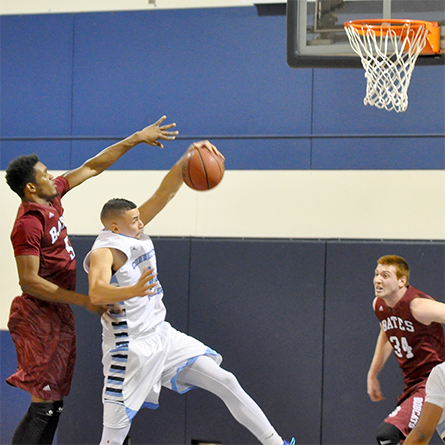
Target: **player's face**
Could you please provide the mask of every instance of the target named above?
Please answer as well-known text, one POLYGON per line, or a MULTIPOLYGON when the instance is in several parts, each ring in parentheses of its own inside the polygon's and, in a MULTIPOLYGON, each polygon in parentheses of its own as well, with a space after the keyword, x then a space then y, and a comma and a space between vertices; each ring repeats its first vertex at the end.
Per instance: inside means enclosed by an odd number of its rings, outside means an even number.
POLYGON ((144 225, 140 218, 139 210, 136 208, 127 211, 121 216, 120 216, 116 222, 118 227, 118 232, 124 235, 135 238, 139 239, 143 229, 144 225))
POLYGON ((49 201, 58 195, 57 190, 55 186, 54 176, 49 173, 46 166, 39 161, 34 167, 36 180, 34 184, 36 189, 36 193, 39 198, 49 201))
POLYGON ((405 287, 405 281, 404 277, 398 280, 396 273, 396 267, 392 265, 384 265, 378 264, 378 265, 375 271, 374 281, 375 295, 376 297, 385 298, 397 296, 398 292, 405 287))

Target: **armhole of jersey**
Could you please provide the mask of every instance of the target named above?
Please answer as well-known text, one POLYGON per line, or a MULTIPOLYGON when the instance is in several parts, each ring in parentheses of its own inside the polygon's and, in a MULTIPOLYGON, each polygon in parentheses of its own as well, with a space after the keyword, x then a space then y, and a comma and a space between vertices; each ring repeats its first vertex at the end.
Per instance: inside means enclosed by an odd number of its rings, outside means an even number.
MULTIPOLYGON (((120 252, 125 256, 125 260, 117 270, 111 269, 113 277, 125 264, 129 259, 128 255, 122 249, 114 247, 107 247, 107 248, 120 252)), ((113 252, 112 254, 114 255, 113 252)))

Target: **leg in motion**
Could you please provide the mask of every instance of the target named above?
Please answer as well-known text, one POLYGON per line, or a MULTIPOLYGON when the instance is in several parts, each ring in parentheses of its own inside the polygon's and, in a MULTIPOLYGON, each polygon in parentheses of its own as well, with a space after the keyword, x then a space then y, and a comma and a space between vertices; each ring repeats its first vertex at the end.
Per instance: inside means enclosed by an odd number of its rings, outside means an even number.
POLYGON ((283 440, 274 429, 261 409, 247 393, 242 388, 233 374, 223 369, 210 358, 205 356, 200 356, 194 363, 180 371, 177 379, 184 383, 202 388, 218 396, 226 405, 233 416, 239 423, 245 427, 264 445, 283 445, 283 440))

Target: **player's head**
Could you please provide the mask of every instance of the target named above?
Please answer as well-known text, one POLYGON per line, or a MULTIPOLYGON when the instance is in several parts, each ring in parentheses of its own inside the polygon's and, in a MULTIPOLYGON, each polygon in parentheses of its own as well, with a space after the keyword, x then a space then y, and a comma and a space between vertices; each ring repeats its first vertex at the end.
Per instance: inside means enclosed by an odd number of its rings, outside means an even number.
POLYGON ((144 225, 140 219, 139 211, 136 204, 126 199, 120 198, 115 198, 110 200, 103 206, 100 217, 105 229, 110 230, 113 232, 136 238, 140 237, 144 225))
POLYGON ((409 286, 410 269, 408 264, 406 260, 400 256, 394 255, 386 255, 381 257, 377 260, 377 264, 383 266, 393 266, 395 269, 396 276, 399 281, 402 277, 406 277, 406 286, 409 286))
POLYGON ((6 180, 11 189, 18 194, 21 199, 25 199, 25 188, 28 183, 36 183, 36 174, 35 167, 39 160, 38 156, 34 153, 29 155, 22 155, 11 161, 6 171, 6 180))

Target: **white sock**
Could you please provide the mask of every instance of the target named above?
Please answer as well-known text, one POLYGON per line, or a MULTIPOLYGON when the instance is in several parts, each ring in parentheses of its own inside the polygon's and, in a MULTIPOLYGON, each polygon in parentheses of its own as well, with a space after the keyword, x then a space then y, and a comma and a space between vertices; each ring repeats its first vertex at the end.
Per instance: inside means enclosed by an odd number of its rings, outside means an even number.
POLYGON ((102 436, 101 440, 100 445, 122 445, 130 429, 131 424, 126 427, 117 429, 113 428, 109 428, 105 426, 103 426, 102 436))
POLYGON ((272 428, 264 434, 262 436, 258 437, 259 442, 263 445, 283 445, 284 441, 283 440, 276 431, 272 428))

